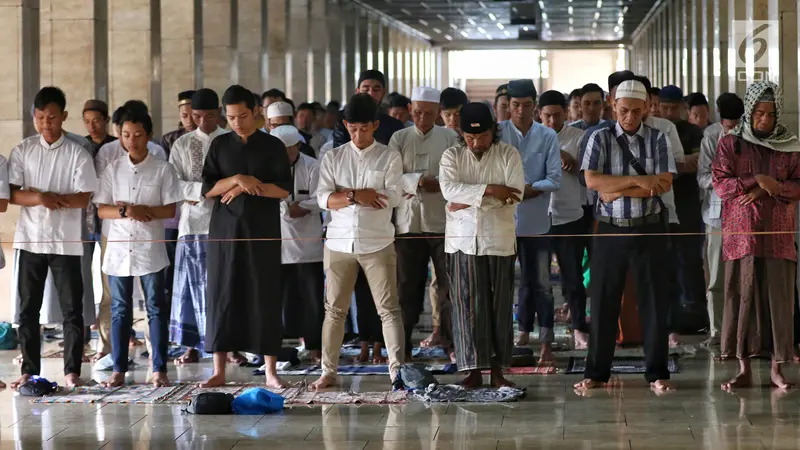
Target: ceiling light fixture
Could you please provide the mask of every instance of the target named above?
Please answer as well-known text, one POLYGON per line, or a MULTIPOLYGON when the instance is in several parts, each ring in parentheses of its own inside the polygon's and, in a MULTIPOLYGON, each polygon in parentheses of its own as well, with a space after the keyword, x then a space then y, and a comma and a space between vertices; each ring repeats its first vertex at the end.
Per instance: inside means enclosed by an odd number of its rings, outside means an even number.
POLYGON ((497 20, 496 16, 492 13, 490 13, 492 12, 488 13, 488 18, 489 16, 490 20, 495 21, 497 20))
POLYGON ((485 28, 484 30, 482 27, 478 27, 477 30, 479 32, 482 34, 486 34, 485 28))
POLYGON ((596 26, 598 25, 597 22, 593 22, 592 27, 593 29, 598 27, 596 26))
POLYGON ((505 30, 504 33, 506 37, 510 37, 511 35, 511 33, 507 30, 505 30))
POLYGON ((543 12, 541 15, 543 20, 546 21, 548 17, 546 13, 543 12))
POLYGON ((541 0, 538 1, 538 2, 540 9, 544 9, 544 2, 541 0))
POLYGON ((476 24, 475 20, 471 18, 468 18, 468 21, 471 25, 475 26, 476 24))
POLYGON ((594 16, 595 20, 599 19, 600 15, 600 12, 598 11, 597 10, 594 14, 594 16))
POLYGON ((545 22, 545 27, 546 29, 550 29, 550 26, 549 22, 545 22))
POLYGON ((488 8, 487 7, 483 1, 479 1, 479 6, 480 6, 484 9, 488 8))
POLYGON ((494 38, 490 35, 488 35, 486 36, 487 40, 491 40, 494 38))
POLYGON ((624 19, 623 17, 619 17, 618 20, 618 24, 621 25, 624 23, 624 19))
POLYGON ((602 8, 602 0, 597 0, 597 4, 596 5, 598 9, 602 8))
POLYGON ((454 39, 449 35, 445 35, 444 38, 449 41, 451 41, 454 39))
POLYGON ((529 31, 529 27, 528 26, 524 26, 523 29, 523 31, 527 32, 529 31))
POLYGON ((422 19, 418 19, 418 21, 421 25, 426 26, 428 26, 428 22, 422 19))
POLYGON ((496 22, 497 27, 502 30, 504 29, 504 25, 503 24, 498 22, 497 24, 496 22))
POLYGON ((568 20, 568 21, 571 26, 574 22, 573 18, 571 16, 568 20))
POLYGON ((419 4, 426 9, 430 9, 429 5, 428 4, 424 2, 420 2, 419 4))
POLYGON ((626 14, 628 10, 628 6, 624 6, 626 7, 623 7, 622 12, 624 14, 626 14))
POLYGON ((439 14, 437 14, 437 18, 441 21, 446 21, 446 19, 443 15, 439 14))
POLYGON ((438 34, 441 34, 441 30, 438 28, 434 28, 436 27, 432 28, 433 31, 438 34))
POLYGON ((574 30, 573 26, 569 26, 569 31, 571 34, 574 30))
POLYGON ((568 14, 571 15, 572 15, 574 11, 572 6, 569 6, 568 9, 568 14))
POLYGON ((620 31, 620 27, 619 26, 615 26, 614 31, 615 32, 619 33, 618 32, 620 31))
POLYGON ((411 14, 412 13, 408 10, 404 8, 402 8, 401 11, 402 12, 405 14, 410 16, 411 14))
POLYGON ((454 31, 457 31, 458 30, 458 26, 454 25, 456 24, 451 23, 450 26, 454 31))
POLYGON ((466 32, 468 31, 462 30, 461 33, 461 35, 465 37, 469 37, 468 33, 466 32))

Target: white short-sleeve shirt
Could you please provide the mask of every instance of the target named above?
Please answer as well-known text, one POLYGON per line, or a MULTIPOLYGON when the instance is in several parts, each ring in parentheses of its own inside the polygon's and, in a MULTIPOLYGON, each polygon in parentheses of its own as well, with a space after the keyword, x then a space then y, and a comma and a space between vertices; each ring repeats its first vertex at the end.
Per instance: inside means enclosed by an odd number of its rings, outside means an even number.
MULTIPOLYGON (((0 155, 0 199, 10 200, 9 172, 8 171, 8 162, 6 158, 0 155)), ((4 254, 0 246, 0 269, 5 267, 5 263, 4 254)))
MULTIPOLYGON (((46 142, 39 134, 24 140, 11 151, 9 162, 9 173, 8 182, 23 189, 60 194, 70 194, 94 192, 97 186, 97 179, 91 155, 78 143, 68 139, 64 135, 51 145, 46 142)), ((57 210, 49 210, 43 206, 21 207, 20 218, 16 228, 14 248, 34 253, 80 256, 84 253, 81 241, 83 222, 81 209, 73 208, 57 210)))
MULTIPOLYGON (((94 198, 96 204, 114 205, 120 201, 131 205, 160 206, 173 204, 183 200, 172 165, 149 154, 140 164, 133 164, 129 157, 122 157, 111 163, 104 172, 99 189, 94 198)), ((147 275, 161 270, 169 265, 164 238, 164 220, 156 220, 145 223, 127 219, 106 220, 109 224, 108 241, 102 267, 103 272, 109 275, 118 277, 147 275)))

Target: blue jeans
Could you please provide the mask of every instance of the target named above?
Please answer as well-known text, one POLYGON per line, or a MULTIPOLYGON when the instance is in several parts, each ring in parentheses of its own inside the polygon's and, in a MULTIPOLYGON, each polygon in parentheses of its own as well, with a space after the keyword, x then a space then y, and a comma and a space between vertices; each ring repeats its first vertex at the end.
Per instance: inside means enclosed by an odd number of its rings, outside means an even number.
MULTIPOLYGON (((145 298, 152 351, 153 372, 167 373, 168 332, 169 318, 169 306, 165 295, 164 282, 164 273, 161 271, 140 277, 145 298)), ((133 318, 133 290, 135 277, 122 277, 108 276, 112 295, 111 313, 112 317, 112 330, 111 334, 112 344, 113 370, 119 373, 125 373, 128 369, 128 362, 129 340, 131 335, 133 318)))
POLYGON ((534 332, 534 317, 538 318, 540 341, 550 343, 554 342, 554 301, 550 276, 550 254, 552 243, 550 237, 517 237, 517 255, 520 266, 520 282, 518 294, 518 318, 520 332, 534 332))

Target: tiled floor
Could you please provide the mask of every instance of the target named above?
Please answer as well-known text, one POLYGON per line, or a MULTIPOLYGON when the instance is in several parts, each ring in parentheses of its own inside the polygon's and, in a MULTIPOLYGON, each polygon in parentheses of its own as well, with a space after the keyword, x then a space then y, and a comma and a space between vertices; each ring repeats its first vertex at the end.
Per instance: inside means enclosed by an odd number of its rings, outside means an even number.
MULTIPOLYGON (((681 360, 682 372, 674 377, 680 390, 660 398, 650 391, 641 375, 620 377, 618 385, 583 398, 575 394, 570 386, 579 379, 578 375, 520 376, 514 380, 529 389, 525 402, 490 405, 425 405, 417 403, 387 406, 294 407, 274 416, 187 416, 177 407, 164 406, 36 405, 8 390, 0 392, 0 449, 200 449, 215 450, 246 449, 332 450, 399 449, 681 449, 800 449, 800 392, 781 394, 769 388, 766 363, 758 362, 757 387, 735 395, 721 392, 718 384, 736 371, 735 363, 716 363, 702 350, 696 356, 681 360)), ((387 389, 388 380, 381 377, 360 377, 343 380, 346 388, 368 391, 387 389)), ((206 363, 171 372, 173 380, 199 380, 210 373, 210 365, 206 363)), ((0 352, 0 376, 8 383, 19 370, 10 363, 15 352, 0 352)), ((44 374, 60 381, 60 360, 46 359, 44 374)), ((249 369, 229 369, 233 380, 249 380, 249 369)), ((800 379, 797 366, 790 366, 788 372, 795 379, 800 379)), ((144 381, 145 373, 141 370, 134 373, 135 381, 144 381)), ((85 365, 86 379, 90 377, 91 366, 85 365)), ((442 381, 452 381, 455 377, 442 377, 442 381)))

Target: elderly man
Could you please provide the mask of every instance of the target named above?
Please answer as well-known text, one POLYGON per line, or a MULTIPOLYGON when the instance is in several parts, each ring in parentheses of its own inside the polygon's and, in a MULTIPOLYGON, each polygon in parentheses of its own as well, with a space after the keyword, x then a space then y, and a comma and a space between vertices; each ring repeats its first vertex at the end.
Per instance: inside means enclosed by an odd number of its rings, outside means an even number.
POLYGON ((468 374, 461 384, 466 388, 482 386, 482 370, 489 369, 491 373, 491 384, 495 387, 514 385, 503 377, 503 368, 510 366, 513 346, 513 327, 512 314, 516 241, 514 237, 515 225, 514 214, 525 187, 522 158, 519 151, 512 146, 497 139, 496 126, 490 108, 482 103, 468 103, 461 111, 462 142, 444 152, 440 165, 439 177, 443 196, 448 203, 447 211, 445 251, 448 255, 453 310, 453 330, 457 367, 468 374))
POLYGON ((701 146, 697 175, 698 184, 703 191, 702 214, 706 229, 706 244, 705 253, 708 270, 708 283, 706 293, 707 307, 709 319, 709 338, 706 343, 711 346, 719 346, 724 302, 724 267, 722 259, 722 222, 721 217, 722 201, 714 190, 712 182, 712 162, 716 155, 719 140, 731 130, 737 126, 744 112, 744 102, 734 93, 723 93, 716 99, 717 110, 721 118, 719 122, 713 124, 706 128, 701 146))
POLYGON ((428 276, 428 262, 432 260, 437 282, 437 296, 431 299, 433 309, 436 313, 430 345, 440 345, 442 337, 449 339, 450 314, 448 292, 449 288, 443 237, 445 229, 445 201, 442 196, 438 178, 439 163, 445 150, 457 144, 459 135, 452 130, 434 125, 439 109, 440 94, 438 90, 426 87, 417 87, 412 92, 411 115, 415 126, 395 133, 389 144, 389 148, 399 151, 403 162, 403 192, 395 214, 395 221, 398 239, 395 245, 398 259, 398 290, 405 331, 406 358, 410 357, 412 332, 423 310, 425 286, 428 276))
POLYGON ((542 363, 552 362, 552 343, 554 339, 554 310, 552 290, 550 279, 550 240, 544 236, 550 231, 550 217, 548 213, 551 193, 559 188, 562 176, 562 168, 559 142, 555 131, 534 121, 533 114, 537 94, 532 80, 518 80, 509 82, 508 95, 510 102, 511 119, 498 125, 501 140, 517 148, 522 156, 525 175, 525 192, 517 213, 518 255, 521 269, 518 308, 520 333, 516 345, 523 346, 529 345, 529 335, 534 329, 534 316, 538 317, 541 348, 539 358, 542 363))
POLYGON ((752 385, 750 358, 766 353, 772 354, 771 385, 784 390, 792 387, 782 373, 781 365, 793 359, 793 318, 797 252, 795 248, 796 214, 797 203, 800 198, 800 144, 796 135, 788 131, 780 122, 782 110, 782 92, 779 86, 771 82, 759 82, 749 86, 744 99, 745 111, 739 124, 727 135, 720 140, 712 167, 714 190, 722 200, 723 257, 725 262, 725 300, 721 340, 722 356, 739 358, 740 371, 734 378, 722 384, 724 391, 752 385), (763 235, 752 235, 757 232, 776 233, 763 235))
POLYGON ((666 209, 659 196, 671 187, 672 177, 676 170, 669 156, 669 142, 662 133, 642 123, 646 108, 647 90, 642 82, 628 79, 616 87, 614 105, 617 121, 591 132, 581 167, 587 186, 600 194, 596 211, 599 224, 593 245, 591 309, 592 315, 588 355, 583 380, 574 386, 578 393, 605 385, 610 378, 621 301, 628 269, 632 270, 637 290, 640 320, 643 324, 647 382, 658 391, 675 389, 669 381, 667 315, 669 303, 667 296, 668 278, 664 276, 661 264, 667 249, 667 239, 660 235, 667 231, 666 209))
POLYGON ((542 94, 538 102, 543 125, 557 132, 560 147, 561 163, 563 174, 560 189, 552 193, 549 207, 552 223, 550 231, 552 238, 552 248, 557 258, 560 270, 563 295, 569 308, 576 349, 585 349, 588 344, 588 324, 586 320, 586 293, 583 278, 583 270, 582 266, 584 254, 588 249, 590 240, 589 236, 593 227, 593 215, 582 206, 586 203, 587 192, 578 179, 579 166, 577 162, 580 151, 579 145, 585 133, 582 129, 565 125, 568 112, 566 99, 562 93, 550 90, 542 94))
POLYGON ((403 389, 399 373, 404 354, 402 314, 397 295, 397 258, 394 245, 395 228, 391 221, 393 208, 399 205, 402 177, 402 163, 399 153, 377 142, 375 133, 378 128, 378 105, 370 95, 365 93, 352 96, 344 111, 344 122, 352 141, 327 152, 320 165, 317 197, 320 208, 331 211, 331 221, 328 226, 324 254, 327 285, 325 307, 326 312, 323 329, 322 376, 311 385, 311 389, 321 389, 335 384, 341 348, 344 336, 344 322, 348 312, 359 269, 363 269, 381 321, 389 359, 389 371, 393 389, 403 389))
POLYGON ((183 199, 179 227, 179 240, 175 257, 176 275, 174 279, 170 326, 170 340, 186 348, 186 352, 175 360, 176 365, 198 362, 200 352, 204 351, 206 320, 206 293, 207 279, 206 260, 211 213, 214 202, 201 195, 203 166, 212 141, 226 131, 218 127, 220 111, 219 97, 212 89, 200 89, 193 95, 191 104, 193 121, 198 125, 197 129, 181 137, 173 144, 170 161, 177 176, 183 199))

